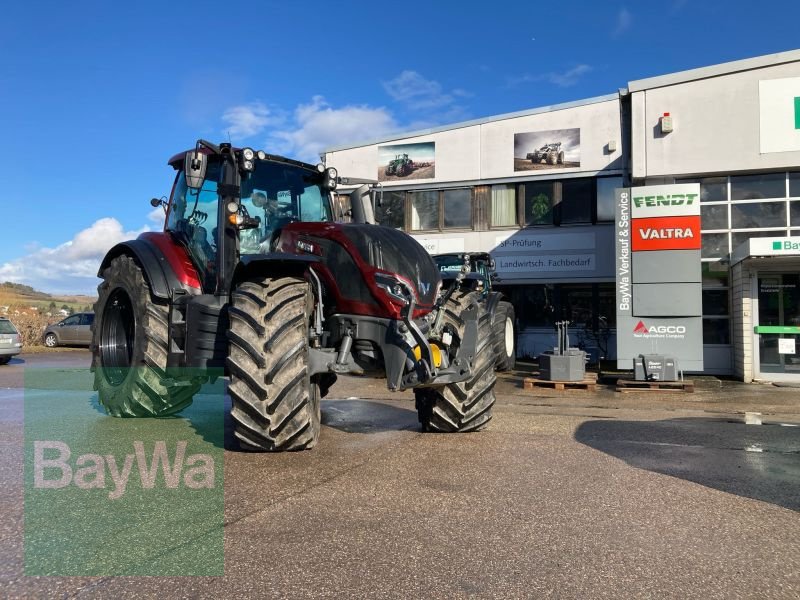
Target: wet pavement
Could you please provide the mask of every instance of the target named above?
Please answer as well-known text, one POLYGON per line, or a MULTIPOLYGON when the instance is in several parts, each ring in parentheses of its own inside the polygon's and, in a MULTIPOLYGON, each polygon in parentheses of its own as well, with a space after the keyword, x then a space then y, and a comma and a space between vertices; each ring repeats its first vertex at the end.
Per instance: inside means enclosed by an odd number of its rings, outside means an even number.
MULTIPOLYGON (((22 384, 27 368, 65 369, 88 365, 88 352, 25 355, 0 371, 0 596, 5 597, 397 597, 554 597, 797 598, 800 594, 800 390, 702 379, 695 393, 617 394, 610 387, 591 392, 522 391, 520 376, 501 375, 495 417, 485 432, 465 435, 424 435, 419 432, 411 393, 388 394, 381 381, 340 379, 323 405, 323 426, 319 447, 307 452, 269 455, 240 452, 232 439, 228 418, 224 440, 224 577, 24 577, 22 487, 22 384)), ((171 509, 192 516, 192 503, 171 509)))

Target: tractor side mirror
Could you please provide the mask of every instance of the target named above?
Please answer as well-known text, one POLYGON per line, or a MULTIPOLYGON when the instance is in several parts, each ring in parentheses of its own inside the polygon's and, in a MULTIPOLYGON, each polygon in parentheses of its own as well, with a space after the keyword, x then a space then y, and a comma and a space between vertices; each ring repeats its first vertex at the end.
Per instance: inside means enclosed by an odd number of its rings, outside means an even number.
POLYGON ((185 180, 188 188, 194 190, 198 190, 202 187, 206 174, 208 160, 207 155, 196 150, 186 153, 184 167, 185 180))

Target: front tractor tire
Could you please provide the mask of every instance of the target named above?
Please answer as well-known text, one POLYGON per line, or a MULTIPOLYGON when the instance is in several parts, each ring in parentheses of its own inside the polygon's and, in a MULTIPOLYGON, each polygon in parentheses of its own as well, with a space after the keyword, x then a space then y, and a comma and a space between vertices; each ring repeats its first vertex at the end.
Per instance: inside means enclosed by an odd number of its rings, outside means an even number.
POLYGON ((115 417, 163 417, 172 415, 189 406, 202 383, 202 378, 168 373, 167 368, 169 329, 169 309, 167 304, 153 295, 141 269, 131 257, 123 255, 114 258, 102 273, 102 282, 98 287, 98 300, 94 307, 96 316, 93 323, 92 366, 94 373, 94 389, 98 391, 99 400, 109 414, 115 417))
POLYGON ((515 325, 515 312, 512 304, 505 301, 500 301, 496 308, 493 323, 493 335, 495 358, 495 368, 499 371, 508 371, 514 369, 515 365, 515 356, 516 352, 515 345, 516 334, 515 325))
POLYGON ((317 383, 310 381, 308 359, 308 329, 311 299, 308 283, 301 277, 257 277, 242 281, 231 295, 228 365, 230 376, 229 394, 232 400, 231 415, 235 425, 234 433, 242 449, 260 451, 293 451, 313 448, 318 441, 320 430, 320 396, 317 383))
POLYGON ((496 379, 492 334, 490 315, 485 310, 479 296, 475 293, 459 290, 452 295, 444 307, 444 322, 452 327, 459 339, 463 339, 466 324, 463 318, 464 311, 474 304, 478 309, 478 339, 476 353, 472 363, 472 377, 465 381, 432 388, 421 388, 414 391, 419 420, 423 431, 438 432, 467 432, 480 430, 486 426, 492 417, 492 410, 495 400, 494 388, 496 379))

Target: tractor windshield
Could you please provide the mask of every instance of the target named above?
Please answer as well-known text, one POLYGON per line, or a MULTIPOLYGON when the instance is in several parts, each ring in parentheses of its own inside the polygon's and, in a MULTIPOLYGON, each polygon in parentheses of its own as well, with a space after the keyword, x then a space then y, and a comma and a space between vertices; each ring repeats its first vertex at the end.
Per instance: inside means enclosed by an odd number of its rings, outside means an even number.
POLYGON ((297 221, 310 222, 326 222, 332 220, 328 192, 322 186, 323 178, 320 173, 294 165, 270 161, 256 161, 255 171, 241 183, 241 202, 251 217, 258 217, 260 221, 259 227, 241 232, 240 241, 240 254, 252 254, 268 252, 272 242, 279 229, 289 223, 297 221))

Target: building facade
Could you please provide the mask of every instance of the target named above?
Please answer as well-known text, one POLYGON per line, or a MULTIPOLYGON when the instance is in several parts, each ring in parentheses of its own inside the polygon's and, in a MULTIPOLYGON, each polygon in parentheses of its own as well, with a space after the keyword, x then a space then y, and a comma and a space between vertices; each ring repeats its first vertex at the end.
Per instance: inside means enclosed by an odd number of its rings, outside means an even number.
POLYGON ((402 228, 419 240, 432 254, 457 251, 489 251, 495 257, 500 286, 516 307, 519 356, 535 356, 554 345, 553 322, 566 319, 572 322, 572 342, 584 345, 593 357, 615 358, 614 191, 619 187, 700 183, 701 199, 704 364, 706 373, 735 375, 743 379, 800 379, 800 356, 793 344, 800 333, 800 244, 800 192, 800 50, 630 82, 616 94, 446 126, 328 150, 323 160, 344 175, 380 180, 384 196, 376 215, 382 225, 402 228), (768 241, 782 249, 766 255, 758 254, 768 241))

